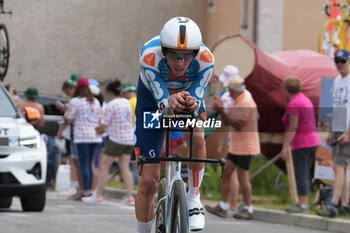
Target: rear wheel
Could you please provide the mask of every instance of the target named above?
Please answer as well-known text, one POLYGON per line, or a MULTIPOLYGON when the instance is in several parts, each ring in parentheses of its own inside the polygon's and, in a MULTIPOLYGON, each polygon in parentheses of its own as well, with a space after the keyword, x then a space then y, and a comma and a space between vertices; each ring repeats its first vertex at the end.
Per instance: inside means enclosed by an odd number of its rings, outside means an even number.
POLYGON ((10 207, 12 204, 12 197, 0 197, 0 208, 10 208, 10 207))
POLYGON ((0 79, 2 82, 7 73, 8 68, 9 64, 10 51, 9 38, 7 29, 5 25, 1 23, 0 26, 0 79))
POLYGON ((43 210, 45 206, 46 198, 46 190, 44 190, 37 194, 36 195, 23 197, 20 198, 23 211, 36 211, 38 212, 43 210))
MULTIPOLYGON (((160 202, 158 208, 156 211, 155 215, 155 219, 156 225, 155 224, 156 233, 165 233, 165 224, 166 226, 165 220, 166 212, 165 205, 165 201, 160 202)), ((164 177, 160 182, 158 188, 157 202, 155 203, 158 203, 160 199, 164 197, 166 194, 166 181, 164 177)))
POLYGON ((168 232, 173 233, 187 233, 190 231, 189 228, 189 220, 187 207, 185 187, 183 181, 177 179, 174 183, 173 188, 171 194, 170 215, 170 223, 168 232))

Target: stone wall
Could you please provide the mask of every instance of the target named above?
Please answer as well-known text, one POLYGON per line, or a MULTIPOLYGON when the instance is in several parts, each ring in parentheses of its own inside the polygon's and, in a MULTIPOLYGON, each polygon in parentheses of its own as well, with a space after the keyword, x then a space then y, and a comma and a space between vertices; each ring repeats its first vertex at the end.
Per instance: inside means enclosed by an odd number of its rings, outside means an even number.
POLYGON ((118 76, 124 82, 130 82, 137 83, 139 69, 138 54, 143 43, 159 33, 163 24, 169 19, 178 15, 186 16, 196 20, 201 27, 202 21, 203 4, 201 0, 134 0, 130 1, 124 0, 5 0, 5 9, 13 12, 12 17, 3 14, 1 18, 7 25, 10 37, 11 54, 9 70, 4 83, 16 82, 18 90, 23 91, 29 86, 34 86, 38 88, 40 93, 61 94, 61 85, 64 80, 68 79, 71 73, 78 72, 90 78, 94 78, 104 83, 118 76))

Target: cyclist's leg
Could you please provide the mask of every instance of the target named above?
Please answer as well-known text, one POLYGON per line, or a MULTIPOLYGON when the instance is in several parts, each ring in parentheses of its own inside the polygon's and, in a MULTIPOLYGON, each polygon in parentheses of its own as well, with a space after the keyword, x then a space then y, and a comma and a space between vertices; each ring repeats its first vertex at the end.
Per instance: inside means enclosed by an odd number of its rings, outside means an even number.
MULTIPOLYGON (((204 163, 188 163, 188 175, 189 187, 187 195, 187 199, 189 212, 190 222, 190 228, 192 231, 204 229, 205 221, 203 207, 200 201, 200 195, 199 191, 204 174, 204 163)), ((194 128, 193 139, 193 158, 206 158, 206 154, 205 135, 204 128, 194 128)), ((206 115, 204 106, 203 102, 198 112, 201 120, 206 120, 206 115)), ((189 132, 184 133, 184 134, 187 145, 190 145, 190 136, 189 132)))
MULTIPOLYGON (((162 145, 163 144, 164 132, 160 130, 150 130, 144 129, 144 112, 149 111, 156 111, 157 107, 150 92, 140 80, 138 85, 137 96, 137 104, 135 112, 135 141, 136 139, 135 148, 135 153, 137 160, 141 154, 146 157, 160 157, 162 145)), ((160 162, 156 163, 152 163, 144 164, 141 175, 139 187, 135 202, 135 210, 137 221, 137 231, 141 233, 146 232, 150 232, 154 216, 154 194, 156 193, 160 175, 160 162)))

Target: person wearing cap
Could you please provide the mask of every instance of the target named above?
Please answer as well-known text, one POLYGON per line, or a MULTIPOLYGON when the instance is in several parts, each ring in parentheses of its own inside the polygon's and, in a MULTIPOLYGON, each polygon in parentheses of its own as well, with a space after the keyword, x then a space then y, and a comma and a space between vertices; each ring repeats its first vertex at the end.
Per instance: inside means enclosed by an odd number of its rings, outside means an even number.
POLYGON ((283 83, 283 88, 287 98, 289 101, 285 113, 282 118, 282 121, 285 126, 285 133, 281 152, 282 156, 282 160, 287 160, 290 148, 291 147, 296 182, 299 199, 299 203, 284 210, 288 213, 300 213, 309 211, 308 198, 310 191, 311 185, 310 170, 314 161, 315 154, 318 146, 321 142, 317 131, 314 107, 310 99, 301 92, 302 88, 301 81, 296 75, 291 75, 286 77, 283 83))
MULTIPOLYGON (((230 206, 227 211, 227 216, 231 216, 239 210, 237 205, 239 192, 239 183, 237 173, 237 169, 234 169, 231 176, 230 187, 230 194, 229 198, 230 206)), ((219 77, 219 81, 223 87, 226 85, 230 78, 234 76, 239 74, 239 70, 236 66, 230 65, 226 65, 224 68, 222 73, 219 77)), ((225 91, 222 93, 220 98, 223 104, 224 110, 228 112, 234 103, 234 99, 230 96, 230 92, 225 88, 225 91)), ((225 147, 230 145, 230 137, 228 133, 228 126, 223 125, 221 129, 221 136, 227 137, 227 139, 220 142, 222 142, 219 146, 222 150, 225 147)), ((250 94, 246 89, 245 91, 249 96, 250 94)))
POLYGON ((231 143, 223 173, 221 192, 222 196, 221 201, 214 207, 207 205, 206 208, 209 212, 217 215, 221 217, 226 217, 229 206, 228 202, 230 190, 230 179, 233 171, 236 167, 240 185, 243 194, 244 206, 239 212, 233 215, 234 218, 247 220, 252 219, 253 210, 251 197, 252 195, 252 189, 249 177, 249 169, 253 156, 260 153, 260 145, 258 131, 258 114, 257 107, 252 97, 246 94, 245 90, 244 79, 238 75, 234 75, 229 79, 225 85, 234 101, 234 103, 227 113, 225 110, 223 103, 218 97, 214 96, 212 103, 215 110, 219 113, 224 124, 230 126, 230 133, 231 143))
MULTIPOLYGON (((71 188, 65 192, 68 194, 73 193, 71 194, 75 194, 74 200, 80 200, 79 194, 81 195, 83 187, 83 183, 82 179, 80 166, 78 158, 76 146, 73 140, 73 133, 72 124, 61 124, 59 127, 56 135, 59 140, 64 139, 65 141, 66 150, 69 160, 70 167, 71 171, 70 174, 71 182, 71 188)), ((56 101, 55 104, 56 108, 57 108, 64 113, 67 111, 70 101, 74 96, 75 91, 77 82, 74 86, 69 80, 63 82, 61 89, 67 96, 70 100, 65 104, 61 103, 60 101, 56 101)))
POLYGON ((73 123, 73 141, 76 146, 78 158, 81 169, 83 184, 83 191, 80 195, 80 198, 92 195, 92 181, 93 175, 92 166, 92 162, 96 152, 102 140, 102 136, 96 133, 95 129, 99 124, 102 114, 102 109, 100 104, 91 92, 89 88, 89 81, 87 77, 82 77, 78 80, 74 95, 74 96, 69 103, 68 109, 65 113, 65 125, 73 123))
POLYGON ((137 90, 135 85, 130 83, 125 85, 122 91, 124 97, 130 101, 132 107, 133 113, 133 124, 135 121, 135 112, 137 101, 137 97, 136 92, 137 90))
POLYGON ((331 128, 326 141, 328 146, 333 146, 333 163, 334 179, 332 200, 330 205, 326 206, 326 209, 316 212, 319 216, 334 217, 339 214, 347 214, 347 208, 349 200, 349 184, 347 168, 350 163, 350 144, 349 140, 350 134, 350 87, 350 76, 349 72, 350 58, 350 53, 346 50, 342 49, 335 52, 334 60, 336 67, 340 74, 334 79, 332 95, 333 97, 333 107, 331 128), (341 205, 338 207, 339 200, 341 205))
POLYGON ((26 100, 25 101, 21 101, 19 107, 22 112, 24 111, 25 107, 32 107, 38 109, 40 113, 41 117, 38 121, 33 121, 30 123, 34 126, 39 127, 43 127, 45 123, 45 121, 44 117, 45 113, 43 105, 39 103, 36 101, 39 96, 37 88, 33 87, 28 87, 24 94, 26 98, 26 100))

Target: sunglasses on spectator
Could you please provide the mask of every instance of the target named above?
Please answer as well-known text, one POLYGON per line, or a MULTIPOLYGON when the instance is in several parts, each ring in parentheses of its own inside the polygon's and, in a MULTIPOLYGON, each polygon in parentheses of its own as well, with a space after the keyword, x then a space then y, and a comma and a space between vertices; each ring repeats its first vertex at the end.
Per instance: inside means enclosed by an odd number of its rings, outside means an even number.
POLYGON ((169 59, 173 61, 183 60, 181 61, 186 62, 187 62, 191 60, 192 58, 193 60, 193 56, 192 52, 191 54, 180 54, 173 52, 170 52, 166 53, 166 54, 168 58, 169 59))
POLYGON ((337 64, 340 63, 344 64, 348 61, 347 60, 341 59, 335 59, 335 63, 337 64))

